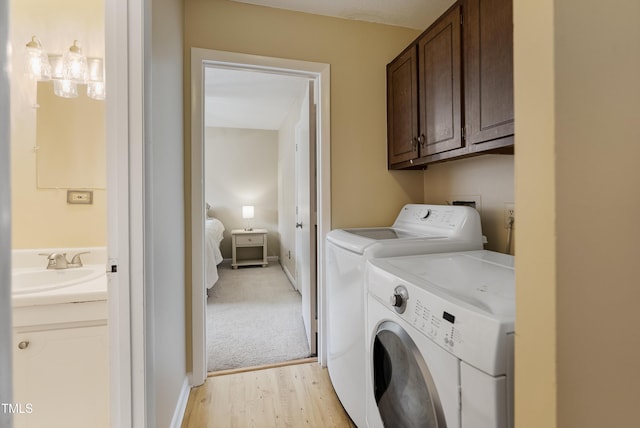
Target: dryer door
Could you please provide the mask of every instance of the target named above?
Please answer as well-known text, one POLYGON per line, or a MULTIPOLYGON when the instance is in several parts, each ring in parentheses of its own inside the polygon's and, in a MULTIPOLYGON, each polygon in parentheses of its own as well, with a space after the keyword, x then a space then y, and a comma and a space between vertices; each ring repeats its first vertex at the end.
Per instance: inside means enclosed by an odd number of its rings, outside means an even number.
POLYGON ((399 325, 390 321, 385 321, 378 327, 373 347, 373 383, 375 400, 383 423, 387 427, 407 427, 446 428, 446 424, 441 403, 431 374, 428 367, 416 345, 407 332, 399 325))

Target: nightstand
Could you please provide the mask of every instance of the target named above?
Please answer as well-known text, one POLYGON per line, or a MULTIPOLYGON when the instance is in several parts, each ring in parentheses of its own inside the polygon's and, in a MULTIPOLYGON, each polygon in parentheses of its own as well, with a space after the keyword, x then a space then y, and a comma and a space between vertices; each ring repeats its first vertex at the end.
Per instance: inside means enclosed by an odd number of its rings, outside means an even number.
POLYGON ((260 265, 264 267, 268 266, 267 257, 267 229, 255 229, 249 230, 239 229, 231 230, 232 240, 232 268, 236 270, 238 266, 247 266, 260 265), (262 259, 247 259, 237 260, 237 250, 244 248, 255 248, 258 247, 262 247, 262 259))

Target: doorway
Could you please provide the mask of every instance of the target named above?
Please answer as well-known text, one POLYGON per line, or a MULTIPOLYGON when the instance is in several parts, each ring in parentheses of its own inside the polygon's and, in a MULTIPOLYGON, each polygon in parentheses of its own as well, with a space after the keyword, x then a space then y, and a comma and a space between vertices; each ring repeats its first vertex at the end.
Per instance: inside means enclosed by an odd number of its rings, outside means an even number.
MULTIPOLYGON (((317 174, 317 194, 312 198, 318 207, 311 212, 308 226, 310 230, 316 232, 317 240, 313 248, 318 256, 312 262, 314 266, 322 266, 324 236, 330 227, 329 160, 329 66, 325 64, 270 58, 193 48, 192 53, 192 107, 191 164, 191 201, 192 301, 192 355, 193 359, 192 384, 201 384, 206 376, 206 329, 205 322, 206 310, 204 242, 203 233, 205 212, 204 159, 204 96, 205 70, 209 67, 214 67, 293 76, 313 81, 316 85, 312 92, 317 98, 318 114, 317 134, 318 147, 311 151, 318 156, 313 161, 317 174)), ((309 324, 310 337, 315 338, 315 327, 318 331, 318 359, 322 365, 325 358, 322 320, 324 288, 323 284, 324 274, 320 268, 312 279, 316 279, 317 291, 311 293, 317 300, 317 305, 313 304, 313 299, 308 299, 309 324)))

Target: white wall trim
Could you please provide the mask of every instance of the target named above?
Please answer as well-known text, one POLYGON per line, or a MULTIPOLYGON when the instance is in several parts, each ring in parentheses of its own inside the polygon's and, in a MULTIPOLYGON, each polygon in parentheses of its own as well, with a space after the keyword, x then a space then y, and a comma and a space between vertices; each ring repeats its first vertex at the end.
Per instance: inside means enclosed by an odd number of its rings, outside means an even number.
POLYGON ((170 426, 172 428, 180 428, 182 424, 187 406, 190 393, 190 384, 189 379, 186 375, 181 389, 181 390, 170 426))
POLYGON ((290 283, 295 290, 299 290, 298 289, 295 278, 293 277, 288 269, 285 265, 283 265, 281 266, 284 272, 290 283))
MULTIPOLYGON (((0 383, 0 403, 12 403, 12 337, 11 278, 11 216, 10 141, 11 116, 10 111, 10 92, 8 59, 9 35, 9 2, 5 0, 0 0, 0 234, 1 238, 0 243, 0 383)), ((0 426, 10 426, 12 418, 11 413, 0 411, 0 426)))
POLYGON ((108 255, 108 264, 118 264, 118 274, 108 275, 109 376, 110 420, 113 426, 133 427, 132 364, 130 302, 130 286, 129 261, 130 257, 129 236, 129 100, 128 84, 129 76, 127 53, 129 44, 128 36, 128 9, 126 0, 119 0, 105 4, 105 56, 110 59, 106 63, 106 76, 109 83, 109 94, 106 102, 107 190, 108 255))
POLYGON ((287 74, 303 76, 316 79, 319 93, 318 144, 317 169, 318 175, 317 187, 318 273, 318 302, 320 333, 319 337, 318 358, 321 365, 326 365, 326 326, 323 313, 325 309, 325 290, 324 255, 325 237, 331 227, 330 184, 330 64, 260 56, 198 48, 191 48, 191 203, 192 215, 191 220, 192 258, 191 262, 192 274, 192 372, 190 378, 192 385, 201 385, 206 377, 206 340, 205 321, 206 315, 203 253, 204 255, 204 194, 203 181, 204 177, 203 152, 203 71, 206 64, 241 69, 265 70, 287 74))
POLYGON ((111 425, 125 428, 146 425, 144 310, 144 251, 142 235, 144 230, 144 218, 143 85, 144 81, 142 53, 144 49, 143 24, 144 0, 117 0, 105 3, 105 21, 106 73, 109 84, 109 91, 106 103, 108 188, 107 192, 108 222, 108 258, 118 265, 118 272, 109 278, 109 307, 110 417, 111 425))

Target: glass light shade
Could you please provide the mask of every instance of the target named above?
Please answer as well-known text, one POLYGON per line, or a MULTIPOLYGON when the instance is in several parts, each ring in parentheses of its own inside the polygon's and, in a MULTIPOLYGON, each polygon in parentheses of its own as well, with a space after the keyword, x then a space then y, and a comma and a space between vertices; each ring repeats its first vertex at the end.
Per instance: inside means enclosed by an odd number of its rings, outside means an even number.
POLYGON ((65 79, 70 80, 76 83, 86 83, 87 63, 87 59, 82 53, 81 48, 77 45, 77 41, 74 41, 74 44, 69 49, 69 51, 65 52, 63 56, 63 71, 65 79))
POLYGON ((66 98, 74 98, 78 96, 77 85, 76 83, 70 80, 53 80, 54 88, 54 94, 61 97, 66 98))
POLYGON ((43 50, 40 42, 34 35, 31 41, 26 44, 26 50, 25 54, 26 58, 25 63, 25 72, 31 79, 38 80, 49 80, 51 77, 51 68, 46 54, 43 50))
POLYGON ((104 73, 103 60, 100 58, 87 58, 87 82, 104 82, 104 73))
POLYGON ((243 219, 250 219, 254 218, 254 206, 242 206, 242 215, 243 219))
POLYGON ((51 67, 51 79, 64 79, 64 72, 63 68, 64 64, 62 55, 49 55, 48 57, 49 63, 51 67))
POLYGON ((106 96, 105 86, 105 82, 93 82, 91 81, 87 83, 87 96, 95 100, 104 100, 106 96))

